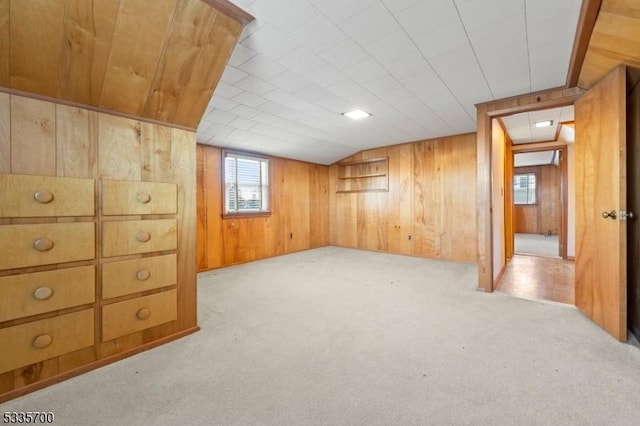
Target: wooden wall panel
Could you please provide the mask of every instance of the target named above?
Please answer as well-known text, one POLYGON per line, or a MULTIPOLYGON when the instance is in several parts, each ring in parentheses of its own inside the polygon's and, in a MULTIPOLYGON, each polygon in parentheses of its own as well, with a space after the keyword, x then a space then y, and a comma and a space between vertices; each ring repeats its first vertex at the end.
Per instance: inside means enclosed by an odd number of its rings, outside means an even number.
POLYGON ((97 125, 98 113, 86 109, 57 105, 56 112, 57 170, 57 176, 63 176, 85 178, 91 178, 97 175, 97 125))
POLYGON ((11 172, 21 174, 36 174, 52 176, 56 176, 56 135, 55 104, 23 97, 11 96, 11 172))
POLYGON ((337 165, 330 168, 330 195, 331 241, 332 245, 470 262, 476 260, 475 183, 475 134, 470 134, 364 151, 345 160, 352 161, 385 156, 389 157, 389 192, 375 193, 335 193, 337 165))
POLYGON ((116 179, 137 181, 141 179, 142 158, 141 145, 141 124, 137 121, 105 114, 99 114, 99 121, 98 141, 99 149, 99 177, 105 179, 116 179))
POLYGON ((203 205, 198 206, 198 271, 246 262, 326 245, 329 239, 328 212, 329 197, 327 187, 328 167, 279 158, 270 158, 270 190, 271 214, 267 217, 242 217, 222 218, 222 149, 198 144, 197 154, 198 158, 197 185, 203 205))
POLYGON ((11 169, 11 145, 10 141, 11 133, 11 117, 10 113, 11 109, 10 106, 11 102, 10 95, 0 92, 0 173, 10 173, 11 169))
POLYGON ((62 45, 65 2, 59 0, 19 1, 11 0, 10 5, 10 56, 9 60, 10 68, 10 87, 19 90, 36 93, 48 96, 55 96, 58 77, 58 66, 62 45))
POLYGON ((244 25, 252 17, 227 1, 214 3, 197 0, 37 0, 3 0, 0 4, 0 86, 117 112, 127 116, 141 117, 196 130, 244 25))
POLYGON ((84 104, 93 105, 99 104, 116 21, 121 0, 110 1, 88 0, 67 0, 64 19, 62 47, 59 64, 50 64, 59 67, 59 78, 56 93, 56 97, 84 104))
POLYGON ((177 0, 168 0, 156 2, 143 2, 135 0, 121 0, 112 40, 112 47, 106 69, 103 88, 100 99, 100 106, 109 109, 140 116, 144 108, 144 103, 148 94, 154 75, 177 4, 177 0))
POLYGON ((8 87, 10 84, 10 24, 9 26, 10 16, 9 1, 2 1, 0 4, 0 86, 8 87))

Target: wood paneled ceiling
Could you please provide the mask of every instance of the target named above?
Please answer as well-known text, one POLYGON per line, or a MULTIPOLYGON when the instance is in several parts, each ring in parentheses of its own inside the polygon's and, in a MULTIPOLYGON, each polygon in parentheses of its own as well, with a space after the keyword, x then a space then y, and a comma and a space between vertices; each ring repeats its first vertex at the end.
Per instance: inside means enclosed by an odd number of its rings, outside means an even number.
MULTIPOLYGON (((0 0, 0 86, 109 110, 195 129, 200 121, 242 28, 241 18, 231 17, 200 0, 36 0, 0 0)), ((207 0, 211 5, 222 0, 207 0)), ((250 16, 243 12, 239 16, 250 16)))
POLYGON ((623 63, 636 67, 640 67, 640 0, 602 0, 586 53, 579 77, 578 86, 584 88, 590 88, 607 74, 610 70, 623 63))

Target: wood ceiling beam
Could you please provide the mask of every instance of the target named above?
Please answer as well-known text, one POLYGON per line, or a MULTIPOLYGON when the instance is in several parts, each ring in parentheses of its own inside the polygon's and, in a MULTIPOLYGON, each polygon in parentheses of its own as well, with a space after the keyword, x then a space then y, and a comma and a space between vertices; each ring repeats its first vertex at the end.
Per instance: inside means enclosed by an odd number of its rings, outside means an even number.
POLYGON ((603 0, 583 0, 580 13, 576 32, 566 82, 566 87, 569 88, 577 86, 591 37, 603 0))

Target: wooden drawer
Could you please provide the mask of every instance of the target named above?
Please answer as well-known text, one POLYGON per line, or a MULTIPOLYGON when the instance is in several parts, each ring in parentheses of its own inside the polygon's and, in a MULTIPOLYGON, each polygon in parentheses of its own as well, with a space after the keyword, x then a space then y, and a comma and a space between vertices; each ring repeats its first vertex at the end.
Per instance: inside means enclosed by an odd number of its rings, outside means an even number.
POLYGON ((93 259, 95 255, 95 226, 93 222, 79 222, 75 223, 30 224, 20 225, 0 225, 0 270, 50 264, 93 259))
POLYGON ((143 182, 135 181, 102 180, 102 211, 104 215, 118 215, 173 214, 177 213, 177 185, 172 183, 143 182))
POLYGON ((177 295, 176 290, 171 290, 151 295, 103 306, 102 311, 102 341, 104 342, 158 325, 177 320, 177 295))
POLYGON ((177 284, 177 256, 173 254, 168 255, 129 260, 103 264, 102 269, 102 298, 106 299, 167 286, 177 284))
POLYGON ((23 324, 11 327, 0 329, 0 342, 2 342, 2 350, 0 350, 0 373, 2 373, 94 345, 94 309, 88 309, 77 312, 47 319, 23 324))
POLYGON ((103 257, 109 257, 152 252, 177 249, 177 221, 174 219, 161 219, 159 220, 119 221, 109 222, 104 222, 103 227, 103 257))
POLYGON ((7 174, 0 174, 0 217, 39 217, 62 216, 94 216, 94 180, 89 179, 7 174))
POLYGON ((0 322, 91 303, 95 302, 95 266, 89 266, 10 276, 0 278, 0 322))

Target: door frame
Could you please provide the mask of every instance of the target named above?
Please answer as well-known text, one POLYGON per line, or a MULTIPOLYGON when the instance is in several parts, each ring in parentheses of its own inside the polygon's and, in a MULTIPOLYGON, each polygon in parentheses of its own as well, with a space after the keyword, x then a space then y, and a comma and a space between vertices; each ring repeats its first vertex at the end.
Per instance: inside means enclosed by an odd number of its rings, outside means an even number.
POLYGON ((493 233, 492 216, 492 139, 491 122, 493 118, 524 112, 560 107, 574 104, 575 102, 585 91, 577 87, 567 89, 562 87, 475 105, 477 109, 477 178, 476 187, 477 253, 478 279, 478 290, 489 292, 494 291, 493 268, 493 244, 492 237, 493 233))

